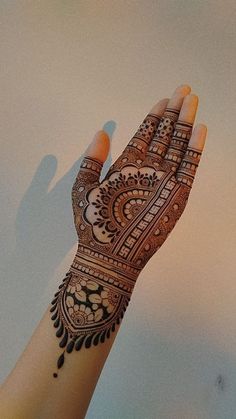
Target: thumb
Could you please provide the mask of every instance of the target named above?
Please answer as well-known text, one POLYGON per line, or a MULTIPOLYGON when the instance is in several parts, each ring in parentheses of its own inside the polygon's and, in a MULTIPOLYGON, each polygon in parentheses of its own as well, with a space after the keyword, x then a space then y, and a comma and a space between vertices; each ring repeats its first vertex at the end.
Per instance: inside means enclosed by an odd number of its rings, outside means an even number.
POLYGON ((81 164, 79 174, 80 177, 86 174, 87 181, 90 183, 94 183, 99 181, 100 176, 103 165, 107 158, 109 152, 110 146, 110 140, 108 135, 105 131, 101 130, 96 133, 92 142, 89 146, 85 152, 85 156, 81 164))
POLYGON ((87 149, 85 153, 86 159, 86 157, 91 158, 97 160, 103 165, 103 164, 106 160, 109 152, 110 146, 110 140, 108 134, 103 130, 101 130, 96 133, 92 142, 87 149))
POLYGON ((110 144, 110 140, 108 135, 105 131, 101 130, 96 133, 92 142, 88 147, 85 152, 85 156, 81 163, 80 170, 77 176, 81 179, 85 175, 87 183, 92 184, 99 181, 100 176, 103 165, 107 158, 109 152, 110 144))
POLYGON ((81 192, 85 191, 87 187, 91 186, 95 183, 100 181, 99 180, 103 164, 106 160, 109 152, 110 146, 110 140, 108 135, 105 131, 101 130, 96 133, 92 142, 87 149, 84 157, 81 163, 80 168, 72 189, 72 198, 73 204, 79 201, 81 196, 81 192))

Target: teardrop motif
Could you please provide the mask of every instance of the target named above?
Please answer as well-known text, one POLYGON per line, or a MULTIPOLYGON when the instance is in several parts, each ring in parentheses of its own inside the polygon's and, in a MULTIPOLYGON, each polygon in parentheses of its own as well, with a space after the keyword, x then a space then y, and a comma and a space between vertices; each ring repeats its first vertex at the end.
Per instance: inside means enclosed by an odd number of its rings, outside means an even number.
POLYGON ((93 334, 88 337, 87 338, 85 343, 85 347, 88 348, 90 348, 92 343, 92 340, 95 334, 94 332, 93 334))
POLYGON ((65 330, 64 336, 59 345, 61 348, 65 347, 67 343, 68 339, 68 332, 69 331, 65 330))
POLYGON ((64 328, 62 321, 60 327, 56 333, 57 338, 58 337, 61 337, 63 333, 64 329, 64 328))
POLYGON ((81 339, 77 340, 75 347, 76 351, 79 351, 81 348, 83 344, 83 342, 86 336, 84 335, 81 339))
POLYGON ((72 342, 71 340, 67 346, 66 351, 69 353, 71 353, 74 347, 75 343, 75 342, 73 339, 72 342))
POLYGON ((64 351, 61 356, 59 358, 57 362, 57 366, 59 370, 63 365, 64 363, 64 351))

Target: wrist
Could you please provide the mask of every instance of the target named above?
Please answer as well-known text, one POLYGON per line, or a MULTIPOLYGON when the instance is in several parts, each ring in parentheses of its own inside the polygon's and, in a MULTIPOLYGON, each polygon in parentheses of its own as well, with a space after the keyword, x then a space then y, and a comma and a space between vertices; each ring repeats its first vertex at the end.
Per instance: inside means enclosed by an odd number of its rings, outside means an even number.
POLYGON ((74 275, 78 275, 82 276, 87 280, 92 280, 97 282, 106 287, 110 287, 114 290, 126 296, 130 296, 132 293, 137 279, 141 271, 142 270, 133 264, 124 262, 112 255, 108 256, 104 253, 92 249, 91 247, 79 244, 76 254, 69 270, 74 275))
POLYGON ((64 355, 65 350, 70 353, 74 349, 78 351, 83 347, 89 348, 105 342, 110 336, 111 332, 115 332, 117 325, 120 324, 129 303, 130 299, 135 283, 140 272, 135 266, 122 262, 113 256, 107 256, 103 253, 94 250, 90 247, 79 244, 77 251, 69 270, 66 275, 53 301, 51 310, 55 328, 57 328, 56 336, 61 339, 59 346, 65 348, 63 353, 58 360, 58 368, 62 367, 64 360, 64 355))

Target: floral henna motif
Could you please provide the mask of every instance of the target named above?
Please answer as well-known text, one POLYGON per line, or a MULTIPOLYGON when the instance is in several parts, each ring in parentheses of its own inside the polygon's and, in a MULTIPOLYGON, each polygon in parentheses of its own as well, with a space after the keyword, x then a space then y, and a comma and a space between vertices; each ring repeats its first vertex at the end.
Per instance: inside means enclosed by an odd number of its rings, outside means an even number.
POLYGON ((124 166, 119 172, 115 172, 97 188, 91 190, 87 197, 88 205, 85 211, 84 216, 87 222, 91 225, 95 240, 101 243, 112 243, 126 225, 141 211, 143 206, 154 189, 157 183, 161 178, 165 172, 163 171, 157 171, 153 168, 149 167, 142 167, 139 169, 133 166, 124 166))
MULTIPOLYGON (((107 277, 89 268, 86 277, 82 266, 74 261, 71 269, 66 275, 59 290, 55 295, 52 305, 51 311, 53 314, 51 318, 54 320, 54 327, 57 328, 56 336, 61 339, 59 345, 62 348, 66 348, 60 356, 57 363, 58 369, 62 367, 65 357, 65 352, 70 353, 74 349, 78 352, 82 347, 89 348, 92 343, 96 346, 99 342, 103 343, 105 339, 110 337, 110 333, 115 330, 116 324, 119 324, 129 303, 130 299, 131 287, 125 286, 119 290, 115 288, 116 280, 112 281, 111 276, 107 277), (102 282, 108 280, 112 284, 105 286, 102 282), (93 280, 89 279, 93 276, 98 277, 93 280), (80 269, 82 274, 77 275, 80 269), (72 270, 77 272, 75 275, 72 270), (99 282, 97 278, 101 278, 99 282)), ((52 375, 57 378, 57 372, 52 375)))
MULTIPOLYGON (((64 362, 66 352, 78 351, 83 347, 87 348, 104 342, 120 322, 128 305, 136 281, 143 267, 164 242, 185 208, 201 153, 191 148, 186 149, 185 133, 181 134, 183 139, 178 140, 178 155, 185 154, 178 169, 173 149, 177 143, 173 120, 169 111, 168 117, 163 118, 157 135, 156 131, 160 118, 150 115, 146 119, 128 145, 125 151, 111 168, 103 181, 99 183, 101 164, 93 158, 85 158, 72 189, 72 201, 75 224, 79 238, 78 249, 72 264, 52 302, 51 317, 57 330, 56 335, 60 340, 59 346, 64 349, 58 360, 57 367, 61 368, 64 362), (174 131, 174 142, 167 155, 168 159, 159 160, 159 154, 153 154, 156 146, 163 150, 167 148, 168 138, 174 131), (151 138, 153 142, 148 148, 151 138)), ((181 131, 187 130, 185 125, 181 131)))

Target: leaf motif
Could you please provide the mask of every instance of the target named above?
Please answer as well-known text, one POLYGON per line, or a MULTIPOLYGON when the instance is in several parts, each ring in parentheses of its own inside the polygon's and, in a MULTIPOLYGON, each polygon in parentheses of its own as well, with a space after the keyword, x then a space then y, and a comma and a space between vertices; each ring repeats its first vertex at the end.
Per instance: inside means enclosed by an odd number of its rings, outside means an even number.
POLYGON ((101 319, 103 315, 103 309, 102 308, 98 309, 95 313, 95 317, 94 315, 95 322, 96 321, 102 320, 101 319))
POLYGON ((88 281, 87 281, 86 285, 88 289, 95 291, 98 289, 98 284, 95 282, 90 280, 88 281))
POLYGON ((82 302, 85 302, 86 300, 86 295, 85 291, 81 290, 77 292, 75 292, 75 296, 77 299, 78 300, 82 302))
POLYGON ((97 304, 101 303, 102 300, 100 295, 95 293, 94 294, 90 294, 89 296, 89 300, 93 303, 97 304))
POLYGON ((74 300, 72 296, 67 296, 66 301, 67 306, 69 307, 73 307, 74 305, 74 300))

